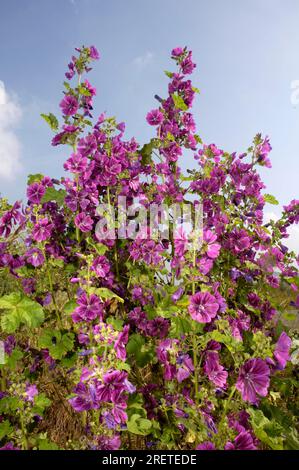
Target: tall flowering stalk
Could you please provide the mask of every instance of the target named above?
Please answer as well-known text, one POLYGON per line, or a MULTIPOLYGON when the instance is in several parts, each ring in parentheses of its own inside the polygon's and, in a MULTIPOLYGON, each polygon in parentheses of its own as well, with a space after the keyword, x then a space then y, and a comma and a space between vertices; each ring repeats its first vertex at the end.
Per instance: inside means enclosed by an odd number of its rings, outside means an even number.
MULTIPOLYGON (((42 448, 69 447, 47 428, 47 421, 63 396, 56 387, 64 387, 64 407, 76 417, 82 436, 73 435, 71 449, 115 449, 133 447, 136 436, 141 436, 145 445, 160 449, 224 449, 291 448, 299 442, 284 382, 292 372, 292 331, 286 332, 280 318, 283 312, 298 305, 298 257, 284 245, 288 227, 299 220, 299 201, 295 200, 285 207, 281 219, 264 224, 263 211, 266 203, 277 203, 273 196, 264 193, 265 187, 258 173, 259 166, 271 167, 269 139, 258 134, 245 154, 227 153, 213 144, 203 144, 197 132, 191 109, 197 91, 189 77, 195 68, 191 51, 177 46, 171 54, 177 69, 167 73, 169 81, 167 98, 156 97, 157 107, 147 113, 146 122, 157 130, 150 142, 143 145, 125 136, 125 124, 103 114, 93 119, 93 106, 96 90, 85 77, 100 55, 95 46, 78 48, 69 63, 60 106, 62 114, 61 124, 53 114, 42 115, 54 132, 52 146, 64 145, 70 152, 64 164, 66 175, 58 180, 38 174, 29 176, 26 207, 19 203, 3 209, 0 221, 0 268, 14 280, 14 291, 0 298, 1 330, 5 339, 6 361, 1 367, 0 428, 4 448, 42 448), (135 209, 148 210, 152 204, 181 207, 188 202, 193 201, 193 217, 198 219, 200 205, 203 211, 203 236, 196 230, 189 234, 175 225, 175 215, 170 214, 170 238, 153 235, 146 226, 133 238, 129 227, 126 236, 113 236, 119 232, 120 198, 126 199, 125 212, 135 209), (54 403, 39 389, 48 377, 54 377, 54 403), (195 162, 185 175, 180 163, 193 155, 195 162), (287 301, 275 294, 287 290, 287 301), (17 419, 20 408, 26 411, 23 418, 17 419), (187 248, 191 238, 192 249, 187 248)), ((296 392, 292 381, 291 399, 296 392)))

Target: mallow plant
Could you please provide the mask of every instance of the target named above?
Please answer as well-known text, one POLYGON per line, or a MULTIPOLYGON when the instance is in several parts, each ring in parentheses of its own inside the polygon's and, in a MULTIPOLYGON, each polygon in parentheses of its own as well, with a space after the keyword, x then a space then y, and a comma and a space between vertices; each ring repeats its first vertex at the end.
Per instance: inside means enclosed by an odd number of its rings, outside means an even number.
POLYGON ((298 256, 286 247, 289 226, 299 222, 299 200, 293 200, 284 207, 280 220, 264 220, 265 204, 278 204, 274 196, 267 194, 259 173, 259 167, 271 168, 269 139, 258 133, 245 153, 229 153, 212 144, 204 144, 197 132, 191 108, 198 89, 191 84, 190 76, 196 66, 189 49, 178 47, 171 51, 175 70, 165 72, 169 80, 165 97, 155 96, 155 104, 144 120, 152 128, 153 138, 143 145, 125 134, 125 124, 103 113, 94 119, 95 89, 86 77, 99 53, 96 47, 77 48, 66 72, 59 119, 51 113, 42 115, 53 132, 52 145, 65 147, 64 175, 59 180, 40 174, 29 175, 26 204, 1 202, 0 233, 0 265, 2 286, 0 301, 2 349, 0 409, 0 441, 2 449, 190 449, 215 450, 298 449, 296 402, 297 393, 298 333, 294 316, 299 306, 298 256), (56 411, 58 405, 64 410, 65 423, 56 411))

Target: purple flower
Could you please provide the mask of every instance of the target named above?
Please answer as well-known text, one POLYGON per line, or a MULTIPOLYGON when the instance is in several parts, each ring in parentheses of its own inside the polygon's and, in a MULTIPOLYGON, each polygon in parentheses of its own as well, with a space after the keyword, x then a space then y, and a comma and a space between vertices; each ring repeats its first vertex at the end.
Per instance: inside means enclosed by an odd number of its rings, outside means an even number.
POLYGON ((212 259, 218 258, 221 247, 220 243, 216 243, 217 238, 218 237, 209 230, 205 230, 203 235, 203 239, 204 241, 207 245, 207 256, 212 259))
POLYGON ((12 442, 9 442, 4 445, 4 446, 0 448, 0 450, 5 451, 16 451, 20 450, 19 448, 15 447, 14 446, 12 442))
POLYGON ((188 378, 194 370, 194 366, 192 360, 188 354, 182 354, 184 355, 179 355, 177 362, 178 368, 176 376, 179 383, 188 378))
POLYGON ((86 321, 89 322, 97 318, 102 319, 103 313, 103 305, 98 297, 94 294, 90 294, 89 298, 85 292, 76 300, 79 305, 72 314, 72 318, 74 322, 86 321))
POLYGON ((121 444, 121 440, 119 435, 115 435, 112 437, 106 436, 102 435, 104 436, 98 436, 96 440, 97 440, 97 449, 100 450, 117 450, 120 448, 121 444))
POLYGON ((75 387, 74 393, 75 391, 76 395, 74 398, 69 399, 69 401, 74 410, 78 412, 87 411, 91 409, 97 409, 99 406, 96 387, 95 384, 85 384, 81 382, 75 387))
POLYGON ((241 431, 234 440, 233 443, 229 441, 225 446, 225 450, 257 450, 257 448, 254 444, 253 439, 251 435, 248 431, 241 431))
POLYGON ((26 386, 26 391, 25 393, 27 400, 33 402, 36 395, 38 395, 38 390, 36 385, 30 385, 30 384, 26 386))
POLYGON ((93 221, 91 217, 82 212, 75 217, 75 225, 83 232, 87 232, 91 230, 93 226, 93 221))
POLYGON ((44 263, 45 259, 43 254, 40 249, 34 248, 29 250, 28 250, 25 255, 28 263, 32 264, 35 267, 41 266, 44 263))
POLYGON ((292 342, 290 337, 284 332, 282 332, 276 344, 275 350, 274 352, 274 356, 278 364, 279 369, 284 369, 286 365, 287 361, 291 360, 290 359, 289 353, 292 342))
POLYGON ((243 251, 248 249, 250 246, 251 242, 250 238, 245 230, 241 229, 241 230, 234 229, 229 235, 229 242, 228 240, 229 247, 233 253, 238 254, 243 251))
POLYGON ((257 401, 258 395, 263 397, 267 395, 270 381, 269 377, 270 373, 270 370, 266 362, 259 358, 255 358, 247 361, 240 369, 239 376, 236 384, 236 388, 241 392, 242 398, 244 401, 248 401, 251 403, 256 403, 257 401))
POLYGON ((153 126, 156 126, 161 124, 164 118, 164 117, 161 111, 157 109, 154 109, 147 114, 146 119, 149 124, 153 126))
POLYGON ((110 270, 110 265, 108 259, 104 256, 98 256, 94 261, 92 267, 92 269, 99 277, 104 278, 106 277, 110 270))
MULTIPOLYGON (((169 329, 170 325, 169 320, 166 319, 162 317, 157 317, 152 320, 147 321, 145 325, 139 328, 143 330, 146 335, 153 337, 158 337, 162 339, 163 338, 167 336, 169 329)), ((141 326, 137 324, 137 328, 141 326)))
POLYGON ((112 370, 103 375, 103 383, 97 387, 97 391, 98 395, 100 401, 107 402, 117 402, 123 392, 127 392, 131 393, 135 391, 135 387, 127 380, 127 373, 123 371, 116 370, 112 370))
POLYGON ((76 114, 76 113, 78 109, 78 102, 76 98, 74 96, 70 95, 66 95, 62 100, 59 105, 64 115, 69 116, 76 114))
POLYGON ((27 187, 27 196, 29 201, 33 203, 39 204, 41 201, 41 200, 45 193, 45 187, 41 184, 36 182, 27 187))
POLYGON ((14 336, 12 335, 10 335, 5 339, 4 344, 4 348, 5 352, 7 355, 11 355, 11 354, 14 349, 16 345, 16 341, 14 336))
POLYGON ((101 57, 100 56, 99 52, 95 46, 90 46, 89 50, 90 56, 93 60, 97 60, 101 57))
POLYGON ((49 221, 47 217, 44 218, 39 220, 38 221, 34 226, 33 230, 32 231, 32 236, 35 241, 40 242, 44 241, 50 238, 53 227, 53 226, 49 221))
POLYGON ((126 325, 123 329, 123 331, 118 335, 117 339, 114 344, 114 349, 116 353, 117 358, 123 361, 125 361, 126 357, 126 349, 125 345, 127 345, 130 326, 126 325))
POLYGON ((163 246, 159 243, 157 243, 153 240, 136 239, 129 248, 130 254, 134 260, 138 260, 142 259, 145 263, 151 265, 155 265, 159 264, 162 259, 161 254, 164 250, 163 246))
POLYGON ((219 354, 215 351, 210 351, 207 353, 206 360, 204 366, 204 370, 208 377, 210 381, 214 383, 214 385, 220 388, 225 388, 228 375, 223 366, 219 362, 219 354))
POLYGON ((72 155, 64 164, 64 169, 69 171, 74 174, 78 174, 83 172, 87 169, 88 161, 87 157, 85 157, 79 154, 72 154, 72 155))
POLYGON ((184 49, 180 47, 178 47, 174 48, 171 52, 171 55, 174 57, 178 57, 183 54, 184 50, 184 49))
POLYGON ((197 321, 201 323, 209 323, 216 316, 219 309, 219 305, 217 302, 215 297, 208 292, 199 292, 194 295, 190 297, 190 303, 188 307, 189 312, 192 318, 197 321))
POLYGON ((196 447, 196 450, 200 450, 211 451, 216 450, 215 447, 215 446, 212 442, 208 441, 207 441, 200 444, 196 447))
POLYGON ((174 293, 171 297, 172 301, 176 303, 182 296, 184 292, 184 288, 183 287, 179 287, 174 293))

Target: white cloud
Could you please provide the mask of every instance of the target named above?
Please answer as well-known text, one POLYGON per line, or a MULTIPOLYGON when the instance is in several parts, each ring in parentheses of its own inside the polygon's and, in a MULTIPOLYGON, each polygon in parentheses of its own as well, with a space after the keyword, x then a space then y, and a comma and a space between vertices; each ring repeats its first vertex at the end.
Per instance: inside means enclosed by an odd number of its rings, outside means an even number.
POLYGON ((143 68, 144 67, 148 65, 152 60, 154 56, 154 55, 152 52, 148 51, 143 55, 139 56, 133 59, 133 63, 139 67, 143 68))
MULTIPOLYGON (((293 225, 289 227, 287 231, 290 237, 282 239, 282 243, 297 254, 299 253, 299 226, 297 225, 293 225)), ((279 217, 276 213, 272 212, 266 212, 264 215, 264 223, 268 223, 271 220, 276 221, 280 218, 279 217)))
POLYGON ((297 254, 299 254, 299 226, 297 225, 292 225, 288 230, 289 236, 290 237, 284 240, 285 245, 289 247, 289 249, 293 251, 297 254))
POLYGON ((14 128, 20 120, 22 113, 22 111, 15 97, 10 95, 6 92, 4 83, 0 80, 0 179, 12 181, 21 167, 20 158, 20 151, 21 147, 18 139, 14 132, 14 128))

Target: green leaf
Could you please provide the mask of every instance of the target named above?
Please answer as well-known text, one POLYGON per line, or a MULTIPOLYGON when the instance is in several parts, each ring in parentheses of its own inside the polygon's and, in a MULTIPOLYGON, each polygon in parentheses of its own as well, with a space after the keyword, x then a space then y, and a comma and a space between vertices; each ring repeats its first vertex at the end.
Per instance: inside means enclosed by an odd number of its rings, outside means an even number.
POLYGON ((86 96, 91 96, 91 93, 87 87, 83 84, 82 84, 78 86, 78 91, 81 95, 86 96))
POLYGON ((141 435, 145 436, 151 433, 152 424, 150 420, 143 418, 138 414, 133 414, 127 423, 127 427, 128 431, 134 434, 141 435))
POLYGON ((42 438, 44 439, 40 439, 38 443, 38 449, 41 450, 59 450, 59 448, 56 443, 50 441, 46 438, 42 438))
POLYGON ((277 201, 277 200, 273 195, 269 194, 264 194, 263 197, 265 201, 266 202, 272 205, 279 205, 279 201, 277 201))
POLYGON ((42 203, 53 201, 57 202, 59 206, 63 205, 65 199, 66 193, 66 191, 61 189, 57 190, 56 189, 52 187, 48 187, 44 195, 41 200, 42 203))
POLYGON ((53 131, 57 131, 59 127, 59 123, 57 118, 51 113, 47 114, 49 115, 43 114, 41 114, 41 116, 48 124, 53 131))
POLYGON ((3 296, 0 300, 0 309, 4 310, 4 313, 1 317, 1 326, 3 330, 8 333, 14 333, 21 325, 25 325, 29 328, 38 328, 44 320, 44 312, 42 306, 28 297, 19 292, 16 292, 11 294, 3 296))
POLYGON ((152 349, 145 345, 145 338, 136 333, 131 335, 126 348, 128 354, 133 356, 134 359, 139 367, 143 367, 153 359, 153 353, 152 349))
POLYGON ((151 143, 144 144, 144 145, 140 151, 140 153, 142 157, 141 162, 143 165, 147 165, 151 163, 152 161, 152 154, 153 150, 155 147, 155 142, 153 138, 150 142, 151 143))
POLYGON ((51 356, 55 359, 62 359, 62 357, 66 355, 66 353, 72 350, 74 342, 74 334, 69 332, 64 334, 57 330, 45 329, 39 339, 39 347, 48 349, 51 356))
POLYGON ((181 336, 182 334, 186 334, 190 332, 191 330, 191 324, 189 320, 182 318, 178 316, 179 317, 173 317, 171 320, 171 328, 170 333, 171 337, 177 338, 181 336))
POLYGON ((124 303, 124 299, 123 299, 109 289, 107 288, 90 288, 90 292, 95 294, 105 300, 114 298, 118 300, 119 302, 124 303))
POLYGON ((19 348, 15 348, 9 356, 7 354, 5 357, 5 365, 6 365, 12 370, 16 369, 18 362, 22 359, 24 355, 20 349, 19 348))
POLYGON ((172 78, 174 74, 172 74, 174 73, 166 70, 164 72, 167 77, 172 78))
POLYGON ((0 423, 0 440, 2 440, 5 436, 9 436, 13 431, 13 428, 8 420, 6 420, 0 423))
POLYGON ((27 178, 27 185, 30 185, 37 182, 39 183, 44 177, 44 175, 39 173, 35 174, 29 174, 27 178))
POLYGON ((283 443, 284 439, 282 436, 282 428, 276 421, 272 420, 271 421, 265 416, 261 410, 253 409, 252 408, 248 410, 251 418, 251 423, 255 434, 258 439, 269 447, 274 450, 283 450, 283 443))
POLYGON ((181 96, 177 94, 172 94, 172 96, 175 107, 183 111, 187 111, 188 109, 188 107, 181 96))
POLYGON ((96 245, 95 243, 95 248, 98 254, 99 255, 103 255, 107 252, 109 248, 105 245, 101 243, 97 243, 96 245))
POLYGON ((67 314, 72 314, 78 305, 75 300, 69 300, 64 306, 64 312, 67 314))
POLYGON ((32 409, 32 413, 37 414, 42 416, 45 409, 51 405, 51 400, 47 398, 47 397, 44 393, 40 393, 34 397, 34 405, 32 409))
POLYGON ((110 316, 106 319, 106 323, 107 323, 113 326, 113 327, 116 331, 120 331, 122 330, 124 321, 118 318, 117 318, 110 316))

